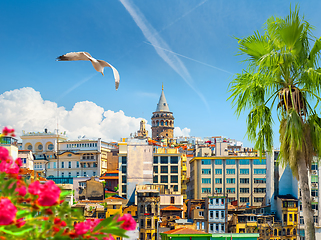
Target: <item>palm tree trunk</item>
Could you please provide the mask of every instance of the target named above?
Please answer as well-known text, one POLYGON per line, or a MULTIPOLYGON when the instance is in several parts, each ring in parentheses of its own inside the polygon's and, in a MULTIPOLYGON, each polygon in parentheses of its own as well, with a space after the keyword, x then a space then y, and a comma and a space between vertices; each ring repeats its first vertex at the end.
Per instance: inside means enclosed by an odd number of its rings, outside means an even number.
POLYGON ((304 222, 305 236, 305 240, 315 240, 315 232, 313 214, 311 200, 309 182, 308 173, 308 169, 305 162, 304 158, 300 158, 302 159, 298 162, 298 169, 299 181, 301 192, 301 199, 303 214, 304 222))

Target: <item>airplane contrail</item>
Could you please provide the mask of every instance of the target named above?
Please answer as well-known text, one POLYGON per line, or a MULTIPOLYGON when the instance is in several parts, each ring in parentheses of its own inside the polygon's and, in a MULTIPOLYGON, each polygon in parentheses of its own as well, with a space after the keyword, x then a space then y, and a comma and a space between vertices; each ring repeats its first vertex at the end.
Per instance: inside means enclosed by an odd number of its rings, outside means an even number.
MULTIPOLYGON (((151 25, 140 11, 131 1, 127 0, 120 0, 120 1, 126 9, 149 42, 156 46, 162 46, 166 49, 171 49, 168 45, 157 33, 157 32, 151 25)), ((184 64, 177 56, 173 54, 169 54, 162 49, 154 47, 157 53, 174 71, 182 77, 182 78, 202 100, 209 112, 209 105, 201 92, 195 88, 193 84, 193 80, 184 64)))
POLYGON ((144 41, 145 44, 148 44, 154 47, 159 48, 163 50, 179 56, 193 61, 204 65, 221 71, 231 74, 235 74, 233 73, 228 71, 214 66, 197 60, 180 54, 166 49, 162 48, 158 46, 156 46, 148 42, 144 41))

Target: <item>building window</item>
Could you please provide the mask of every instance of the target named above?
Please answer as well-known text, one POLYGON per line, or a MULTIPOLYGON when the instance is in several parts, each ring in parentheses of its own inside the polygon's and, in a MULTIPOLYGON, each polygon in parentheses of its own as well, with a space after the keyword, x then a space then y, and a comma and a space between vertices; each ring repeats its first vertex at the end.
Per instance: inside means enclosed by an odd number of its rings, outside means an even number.
POLYGON ((158 156, 154 156, 153 158, 153 162, 154 164, 158 164, 158 156))
POLYGON ((161 183, 168 183, 168 176, 161 176, 161 183))
POLYGON ((122 183, 127 183, 127 177, 126 176, 122 176, 122 183))
POLYGON ((122 166, 122 173, 126 173, 127 171, 127 170, 126 166, 122 166))
POLYGON ((266 169, 254 169, 254 174, 266 174, 266 169))
POLYGON ((318 164, 317 163, 313 163, 311 166, 311 170, 318 170, 318 164))
POLYGON ((76 167, 79 168, 79 161, 76 162, 76 167))
POLYGON ((96 176, 96 172, 94 170, 93 175, 94 176, 96 176))
POLYGON ((264 198, 262 198, 254 197, 254 202, 263 202, 264 200, 264 198))
POLYGON ((249 188, 240 188, 240 193, 249 193, 249 188))
POLYGON ((56 168, 56 162, 53 162, 53 168, 56 168))
POLYGON ((227 159, 226 161, 226 165, 235 165, 235 159, 227 159))
POLYGON ((266 159, 261 159, 263 160, 258 159, 254 159, 253 162, 254 165, 266 165, 266 159))
POLYGON ((178 173, 178 166, 171 166, 171 173, 178 173))
POLYGON ((245 203, 249 202, 249 197, 240 197, 240 202, 245 203))
POLYGON ((84 172, 83 175, 86 176, 87 176, 86 172, 84 172))
POLYGON ((171 156, 171 164, 178 164, 178 156, 171 156))
POLYGON ((64 168, 64 162, 61 162, 61 168, 64 168))
POLYGON ((71 178, 71 172, 69 172, 68 175, 69 178, 71 178))
POLYGON ((71 154, 66 155, 69 157, 70 157, 73 155, 71 154))
POLYGON ((211 169, 202 169, 202 174, 211 174, 211 169))
POLYGON ((254 178, 254 183, 266 183, 266 178, 254 178))
POLYGON ((153 177, 153 183, 158 183, 158 176, 157 175, 153 177))
POLYGON ((203 211, 199 211, 199 216, 204 216, 204 212, 203 211))
POLYGON ((202 184, 210 184, 211 182, 211 178, 202 178, 202 184))
POLYGON ((232 175, 230 174, 235 174, 235 169, 226 169, 226 174, 232 175))
POLYGON ((226 188, 227 193, 235 193, 235 188, 226 188))
POLYGON ((168 164, 168 157, 166 156, 162 156, 160 157, 161 159, 161 164, 168 164))
POLYGON ((71 161, 68 162, 68 167, 71 168, 71 161))
POLYGON ((220 175, 222 175, 222 169, 215 169, 215 174, 220 175))
POLYGON ((229 184, 235 184, 235 178, 226 178, 226 183, 229 184))
POLYGON ((211 160, 209 159, 203 159, 201 162, 202 165, 210 165, 211 164, 211 160))
POLYGON ((76 176, 79 177, 79 172, 77 172, 76 176))
POLYGON ((64 173, 62 171, 61 176, 63 179, 64 177, 64 173))
POLYGON ((218 184, 222 184, 222 178, 215 178, 215 183, 218 184))
POLYGON ((178 176, 171 176, 171 183, 178 183, 178 176))
POLYGON ((122 193, 126 193, 127 190, 127 186, 126 185, 122 185, 122 193))
POLYGON ((222 160, 220 159, 216 159, 215 161, 215 165, 222 165, 222 160))
POLYGON ((50 169, 50 162, 48 162, 48 169, 50 169))
POLYGON ((222 193, 222 188, 215 188, 215 193, 222 193))
POLYGON ((41 144, 38 145, 38 150, 42 151, 41 150, 43 149, 43 145, 41 144))
POLYGON ((240 174, 249 174, 249 169, 240 169, 240 174))
POLYGON ((168 173, 168 166, 161 166, 161 173, 168 173))
POLYGON ((154 173, 158 173, 158 166, 153 166, 153 171, 154 173))
POLYGON ((254 193, 266 193, 266 188, 254 188, 254 193))
POLYGON ((175 197, 171 197, 171 204, 175 204, 175 197))
POLYGON ((316 197, 318 196, 318 189, 311 189, 311 196, 316 197))
POLYGON ((178 185, 174 185, 173 189, 176 193, 178 190, 178 185))
POLYGON ((239 162, 240 165, 249 165, 249 159, 240 159, 239 162))
POLYGON ((127 157, 126 156, 122 156, 122 164, 127 164, 127 157))
POLYGON ((211 188, 202 188, 202 193, 211 193, 211 188))
POLYGON ((249 184, 249 178, 240 178, 240 183, 243 184, 249 184))

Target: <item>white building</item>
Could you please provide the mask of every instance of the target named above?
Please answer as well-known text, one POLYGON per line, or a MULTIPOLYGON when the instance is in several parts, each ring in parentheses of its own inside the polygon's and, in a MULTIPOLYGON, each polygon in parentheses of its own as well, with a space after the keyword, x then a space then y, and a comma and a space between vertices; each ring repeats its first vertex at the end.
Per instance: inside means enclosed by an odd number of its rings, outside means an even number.
POLYGON ((226 232, 227 220, 227 201, 226 196, 222 195, 213 195, 215 196, 210 196, 205 199, 205 211, 204 209, 206 222, 205 223, 205 228, 206 232, 211 233, 224 233, 226 232))

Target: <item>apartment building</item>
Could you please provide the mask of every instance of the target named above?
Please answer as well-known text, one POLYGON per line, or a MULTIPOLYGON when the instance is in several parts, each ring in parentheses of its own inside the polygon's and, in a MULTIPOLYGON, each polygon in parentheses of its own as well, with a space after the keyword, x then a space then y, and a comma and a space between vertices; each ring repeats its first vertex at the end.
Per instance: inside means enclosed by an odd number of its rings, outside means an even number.
POLYGON ((227 215, 228 211, 227 206, 226 196, 219 194, 218 194, 214 196, 210 196, 205 199, 205 221, 206 219, 205 226, 205 232, 212 233, 223 233, 227 232, 227 215))
POLYGON ((53 179, 57 183, 73 183, 73 178, 78 177, 84 177, 99 176, 107 171, 107 154, 111 152, 116 146, 103 141, 101 139, 95 140, 86 139, 72 140, 67 140, 67 133, 49 132, 46 128, 44 132, 23 132, 22 138, 22 150, 31 150, 34 157, 34 171, 41 172, 49 179, 53 179))
POLYGON ((118 143, 119 147, 119 192, 121 196, 127 199, 132 203, 134 202, 134 194, 136 185, 152 184, 159 185, 164 185, 164 189, 169 189, 172 194, 181 194, 181 190, 182 176, 181 178, 182 165, 181 161, 182 155, 176 148, 171 148, 154 146, 149 144, 147 139, 124 139, 123 141, 118 143))
POLYGON ((227 194, 227 202, 237 201, 239 206, 245 205, 256 206, 260 206, 264 200, 266 189, 266 158, 260 159, 260 157, 246 156, 228 156, 214 156, 194 157, 190 162, 191 175, 190 178, 190 198, 195 199, 203 199, 216 193, 227 194))

